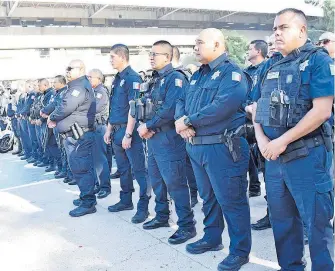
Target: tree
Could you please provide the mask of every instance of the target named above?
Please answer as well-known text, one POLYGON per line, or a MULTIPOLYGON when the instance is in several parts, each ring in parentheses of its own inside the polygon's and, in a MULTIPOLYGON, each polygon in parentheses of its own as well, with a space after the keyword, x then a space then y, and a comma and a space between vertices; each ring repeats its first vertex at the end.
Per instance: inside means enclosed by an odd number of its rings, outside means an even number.
POLYGON ((226 39, 226 44, 228 53, 230 58, 238 64, 239 66, 244 67, 245 65, 245 59, 248 42, 246 38, 242 35, 237 33, 236 31, 232 31, 222 30, 223 33, 226 39))
POLYGON ((322 3, 317 4, 321 5, 323 9, 324 15, 325 16, 321 17, 311 24, 309 32, 309 37, 313 42, 317 41, 319 37, 322 33, 327 31, 332 32, 334 32, 334 24, 335 8, 335 4, 334 0, 326 0, 322 3))

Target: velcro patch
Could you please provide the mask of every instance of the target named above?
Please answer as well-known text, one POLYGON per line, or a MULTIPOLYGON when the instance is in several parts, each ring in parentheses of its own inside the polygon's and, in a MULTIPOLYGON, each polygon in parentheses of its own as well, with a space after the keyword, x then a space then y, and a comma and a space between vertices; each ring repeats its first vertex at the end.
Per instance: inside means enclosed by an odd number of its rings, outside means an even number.
POLYGON ((72 96, 77 97, 79 96, 80 92, 81 91, 75 90, 73 90, 71 94, 72 96))
POLYGON ((270 72, 267 74, 267 78, 265 79, 275 79, 279 78, 279 72, 270 72))

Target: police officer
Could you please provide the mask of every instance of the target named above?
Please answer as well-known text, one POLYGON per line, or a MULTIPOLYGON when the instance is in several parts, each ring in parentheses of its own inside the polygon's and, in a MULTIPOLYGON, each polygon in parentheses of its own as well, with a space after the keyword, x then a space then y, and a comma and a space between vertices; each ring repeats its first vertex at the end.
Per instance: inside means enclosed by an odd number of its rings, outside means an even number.
POLYGON ((47 123, 46 119, 40 116, 40 111, 45 107, 52 103, 54 98, 55 92, 50 83, 47 79, 44 78, 39 80, 39 88, 41 95, 40 101, 41 101, 38 105, 37 110, 37 114, 39 118, 36 122, 40 129, 40 143, 42 148, 42 152, 46 160, 49 165, 45 170, 47 172, 51 172, 56 170, 57 168, 56 166, 61 164, 60 157, 60 151, 57 146, 56 139, 53 133, 53 130, 47 127, 47 123))
POLYGON ((333 60, 334 62, 335 60, 335 34, 331 32, 324 32, 319 38, 317 45, 321 46, 327 50, 328 52, 328 53, 333 60))
POLYGON ((28 80, 25 85, 24 91, 23 92, 25 97, 22 106, 21 110, 17 113, 20 115, 21 123, 21 130, 22 132, 21 137, 23 141, 23 144, 25 155, 21 157, 21 160, 28 160, 33 157, 34 152, 33 149, 33 144, 35 147, 35 151, 37 148, 34 140, 34 145, 31 140, 30 137, 28 125, 29 119, 28 119, 30 112, 30 108, 35 98, 35 94, 33 91, 34 87, 34 83, 32 80, 28 80))
POLYGON ((93 88, 95 94, 96 104, 96 115, 95 117, 96 125, 95 142, 93 150, 93 158, 96 180, 99 186, 99 192, 96 197, 100 199, 107 197, 111 192, 110 174, 110 170, 107 157, 107 146, 104 142, 104 135, 106 131, 106 126, 109 114, 109 101, 108 90, 103 86, 102 82, 104 78, 103 73, 98 69, 94 69, 89 72, 88 78, 93 88))
MULTIPOLYGON (((247 53, 247 60, 252 64, 246 68, 245 71, 251 78, 253 82, 253 86, 256 84, 259 77, 259 73, 261 68, 264 64, 265 59, 267 55, 268 51, 267 43, 263 40, 253 40, 249 45, 247 53)), ((255 139, 253 134, 251 138, 248 137, 248 142, 251 150, 250 154, 249 167, 249 197, 256 197, 261 195, 261 186, 258 175, 257 153, 258 151, 257 144, 255 144, 255 139)), ((251 117, 252 109, 252 90, 248 94, 246 107, 245 105, 244 109, 251 117)), ((251 119, 247 121, 249 126, 253 125, 251 119)))
POLYGON ((307 22, 305 14, 300 10, 289 8, 277 13, 274 23, 274 28, 276 47, 282 56, 270 59, 272 63, 255 91, 254 97, 257 102, 253 109, 256 137, 260 151, 266 160, 265 173, 267 195, 278 260, 282 270, 305 270, 303 235, 303 221, 306 225, 313 271, 329 271, 334 270, 334 259, 333 230, 330 222, 333 217, 334 210, 333 199, 334 201, 332 174, 330 170, 332 159, 331 129, 327 121, 331 115, 334 87, 333 74, 334 76, 333 62, 326 52, 320 50, 307 41, 307 22))
MULTIPOLYGON (((50 99, 50 103, 48 105, 41 109, 40 113, 41 117, 47 119, 51 113, 55 110, 55 108, 61 105, 62 99, 67 89, 66 82, 66 78, 62 75, 57 75, 54 79, 54 88, 56 92, 55 96, 50 99)), ((54 127, 53 131, 57 144, 59 151, 60 149, 60 154, 57 155, 56 159, 61 161, 61 166, 59 162, 59 169, 55 173, 55 178, 58 179, 65 178, 64 183, 69 183, 70 178, 66 178, 68 175, 68 169, 67 156, 63 144, 63 139, 54 127)))
POLYGON ((94 192, 94 186, 95 182, 93 166, 93 158, 92 154, 94 141, 94 126, 96 106, 94 92, 91 85, 86 76, 85 67, 84 63, 80 60, 72 60, 67 68, 68 88, 63 98, 62 102, 52 113, 48 119, 48 127, 51 128, 57 127, 57 130, 65 140, 64 144, 68 157, 68 161, 74 178, 77 183, 80 190, 80 198, 72 202, 78 207, 69 212, 69 216, 76 217, 96 212, 96 198, 94 192))
POLYGON ((115 157, 120 175, 120 182, 121 186, 120 197, 120 201, 114 205, 108 207, 109 212, 116 212, 133 209, 132 194, 134 192, 132 170, 140 188, 140 198, 137 207, 137 212, 132 218, 132 223, 141 223, 145 221, 149 214, 148 207, 151 191, 147 174, 147 170, 145 166, 145 158, 142 140, 137 133, 135 125, 136 121, 133 117, 129 115, 129 101, 133 99, 140 88, 141 78, 129 65, 129 51, 128 47, 122 44, 117 44, 112 46, 110 53, 111 59, 111 65, 118 71, 113 82, 110 100, 110 110, 107 129, 104 138, 105 143, 109 145, 112 135, 112 146, 115 153, 115 157))
MULTIPOLYGON (((175 203, 176 212, 178 216, 178 229, 168 240, 170 244, 178 244, 183 243, 196 236, 195 222, 193 218, 193 212, 190 205, 190 195, 186 177, 186 154, 184 141, 176 134, 174 124, 174 117, 176 102, 180 94, 187 85, 187 80, 184 75, 174 69, 171 63, 172 57, 172 47, 169 42, 162 40, 154 43, 150 55, 150 60, 152 68, 154 69, 152 81, 149 85, 148 93, 144 101, 147 112, 141 120, 140 111, 136 112, 138 120, 143 122, 137 129, 141 137, 148 140, 148 167, 149 177, 156 197, 155 202, 156 217, 143 225, 143 229, 155 229, 161 227, 169 227, 169 207, 167 193, 171 196, 175 203)), ((139 104, 137 107, 140 110, 139 104)))
POLYGON ((18 125, 20 133, 20 140, 22 145, 22 149, 21 153, 18 154, 19 157, 21 157, 25 156, 25 152, 27 151, 27 147, 25 144, 25 142, 23 136, 25 132, 23 129, 24 127, 23 121, 24 121, 21 117, 20 113, 24 107, 25 100, 27 95, 25 85, 21 86, 21 94, 18 99, 17 108, 15 115, 18 120, 18 125))
POLYGON ((243 128, 245 123, 245 113, 239 109, 246 98, 247 90, 247 82, 244 74, 239 67, 228 58, 225 46, 225 40, 221 31, 217 29, 207 29, 202 31, 196 40, 195 53, 198 60, 204 65, 192 76, 189 87, 186 91, 186 95, 179 100, 177 109, 181 117, 176 122, 176 130, 184 138, 189 139, 186 148, 191 160, 195 174, 200 196, 204 202, 204 214, 205 234, 203 238, 186 246, 187 251, 194 254, 198 254, 213 250, 219 250, 223 248, 221 235, 224 228, 223 214, 227 221, 230 239, 229 255, 219 264, 218 270, 239 270, 241 266, 248 262, 251 245, 250 212, 246 193, 248 184, 247 175, 249 156, 248 144, 244 136, 243 128))
MULTIPOLYGON (((188 154, 186 157, 186 171, 187 181, 190 189, 191 201, 191 207, 193 208, 198 202, 197 196, 198 192, 195 177, 189 157, 188 158, 188 154)), ((177 46, 173 46, 173 50, 172 65, 176 70, 183 73, 187 76, 187 80, 189 80, 190 79, 192 75, 191 71, 190 71, 183 66, 180 62, 180 52, 177 46)))
POLYGON ((18 146, 17 150, 12 153, 14 155, 16 155, 22 152, 22 146, 20 136, 19 122, 16 116, 16 114, 18 102, 15 98, 14 93, 10 95, 7 110, 7 114, 8 116, 11 120, 13 130, 18 146))

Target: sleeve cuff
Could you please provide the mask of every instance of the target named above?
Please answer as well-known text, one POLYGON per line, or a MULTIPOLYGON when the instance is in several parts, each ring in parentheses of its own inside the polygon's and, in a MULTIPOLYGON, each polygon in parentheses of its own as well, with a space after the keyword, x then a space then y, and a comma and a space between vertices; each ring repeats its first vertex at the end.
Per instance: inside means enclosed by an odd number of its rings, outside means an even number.
POLYGON ((147 129, 152 130, 154 130, 156 127, 155 128, 152 120, 148 120, 150 121, 146 122, 146 125, 147 129))
POLYGON ((190 124, 194 127, 196 128, 197 126, 197 113, 196 113, 192 115, 189 115, 188 117, 190 121, 190 124))

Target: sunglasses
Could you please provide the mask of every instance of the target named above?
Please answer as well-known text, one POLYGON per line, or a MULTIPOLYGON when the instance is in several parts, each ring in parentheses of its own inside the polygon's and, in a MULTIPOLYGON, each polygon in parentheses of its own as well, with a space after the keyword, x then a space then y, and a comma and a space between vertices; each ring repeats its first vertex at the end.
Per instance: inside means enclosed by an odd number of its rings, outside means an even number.
POLYGON ((316 41, 316 45, 318 45, 318 46, 322 44, 325 45, 329 43, 331 41, 328 39, 323 39, 325 40, 321 40, 317 42, 316 41))
POLYGON ((70 67, 70 66, 66 68, 66 71, 69 72, 74 69, 79 68, 81 67, 70 67))

